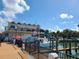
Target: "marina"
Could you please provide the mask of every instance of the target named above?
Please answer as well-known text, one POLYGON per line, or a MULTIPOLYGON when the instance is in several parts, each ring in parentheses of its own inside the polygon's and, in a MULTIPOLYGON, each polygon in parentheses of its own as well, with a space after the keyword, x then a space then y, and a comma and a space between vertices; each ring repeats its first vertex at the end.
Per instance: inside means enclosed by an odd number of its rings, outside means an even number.
MULTIPOLYGON (((55 53, 58 53, 60 59, 67 59, 70 58, 73 59, 73 58, 78 59, 79 58, 78 55, 79 55, 79 47, 78 46, 75 46, 75 43, 77 43, 77 45, 78 45, 78 42, 76 41, 71 42, 72 44, 66 43, 66 44, 62 42, 62 44, 61 43, 58 43, 58 47, 56 47, 57 46, 56 43, 53 44, 53 43, 51 43, 52 44, 52 46, 50 46, 50 42, 46 42, 46 43, 40 43, 40 45, 38 44, 38 46, 36 47, 35 48, 37 48, 35 51, 29 51, 29 52, 34 55, 34 54, 37 55, 38 54, 40 55, 40 54, 45 57, 45 56, 48 57, 48 55, 49 53, 54 53, 55 52, 55 53), (56 46, 53 47, 53 45, 56 45, 56 46), (63 44, 65 44, 64 47, 63 44), (66 45, 68 45, 67 47, 66 45)), ((29 48, 31 50, 30 48, 34 49, 34 48, 32 48, 33 46, 29 48)), ((41 56, 39 57, 39 59, 42 59, 40 58, 41 56)), ((35 45, 37 45, 36 43, 35 45)), ((69 41, 70 42, 70 41, 69 41)), ((30 46, 31 46, 31 45, 30 46)))
POLYGON ((0 59, 79 59, 79 0, 0 0, 0 59))

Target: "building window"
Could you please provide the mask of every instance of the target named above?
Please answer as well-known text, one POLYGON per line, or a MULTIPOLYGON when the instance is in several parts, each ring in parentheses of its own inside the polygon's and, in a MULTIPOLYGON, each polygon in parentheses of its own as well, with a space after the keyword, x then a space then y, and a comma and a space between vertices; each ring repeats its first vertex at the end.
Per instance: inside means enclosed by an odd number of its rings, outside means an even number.
POLYGON ((14 29, 17 28, 13 25, 12 25, 8 28, 10 29, 14 29))

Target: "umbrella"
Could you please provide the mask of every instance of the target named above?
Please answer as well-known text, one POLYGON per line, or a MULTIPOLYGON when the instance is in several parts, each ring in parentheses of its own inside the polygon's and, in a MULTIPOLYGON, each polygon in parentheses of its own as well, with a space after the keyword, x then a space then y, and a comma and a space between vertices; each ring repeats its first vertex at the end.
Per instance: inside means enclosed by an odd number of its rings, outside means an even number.
POLYGON ((18 39, 22 38, 22 36, 15 36, 16 39, 18 39))

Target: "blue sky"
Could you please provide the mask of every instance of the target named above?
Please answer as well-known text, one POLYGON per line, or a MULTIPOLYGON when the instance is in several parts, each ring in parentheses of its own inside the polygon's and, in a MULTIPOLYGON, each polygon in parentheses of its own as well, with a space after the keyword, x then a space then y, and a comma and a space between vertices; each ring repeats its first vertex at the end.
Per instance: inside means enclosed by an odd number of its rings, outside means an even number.
MULTIPOLYGON (((22 22, 34 24, 38 24, 42 27, 40 28, 48 29, 52 31, 57 31, 58 30, 62 31, 63 29, 67 29, 78 30, 77 24, 79 24, 79 5, 78 7, 79 3, 79 0, 25 0, 26 4, 31 7, 29 8, 30 9, 22 12, 24 13, 16 13, 16 18, 13 18, 14 20, 18 22, 22 22)), ((2 11, 4 7, 3 8, 4 4, 2 4, 1 0, 0 1, 0 11, 2 11)))

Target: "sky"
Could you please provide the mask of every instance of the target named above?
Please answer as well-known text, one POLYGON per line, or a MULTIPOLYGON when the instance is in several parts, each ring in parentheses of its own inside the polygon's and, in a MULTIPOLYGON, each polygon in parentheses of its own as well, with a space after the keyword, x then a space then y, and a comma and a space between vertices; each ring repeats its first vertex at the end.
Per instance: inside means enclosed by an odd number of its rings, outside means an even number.
POLYGON ((77 26, 79 23, 79 0, 0 0, 0 31, 4 31, 4 27, 7 26, 7 22, 9 22, 13 21, 25 23, 30 24, 28 23, 33 24, 39 24, 41 28, 50 30, 51 31, 55 31, 59 30, 61 31, 65 29, 69 29, 78 31, 79 29, 77 26))

